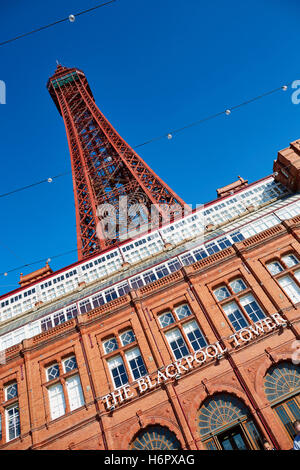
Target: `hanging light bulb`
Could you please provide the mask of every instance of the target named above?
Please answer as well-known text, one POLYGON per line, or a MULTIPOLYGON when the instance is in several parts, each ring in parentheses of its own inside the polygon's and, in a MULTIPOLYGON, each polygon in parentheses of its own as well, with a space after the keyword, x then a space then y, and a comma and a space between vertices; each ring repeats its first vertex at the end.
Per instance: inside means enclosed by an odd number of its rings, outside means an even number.
POLYGON ((170 132, 167 136, 168 140, 171 140, 173 136, 172 135, 170 132))
POLYGON ((226 115, 230 115, 231 114, 231 110, 230 109, 226 109, 225 113, 226 115))
POLYGON ((48 258, 47 261, 47 263, 50 263, 51 262, 51 258, 48 258))
POLYGON ((51 177, 47 179, 48 183, 52 183, 53 181, 53 179, 51 177))
POLYGON ((75 22, 75 18, 76 19, 74 15, 70 14, 72 15, 69 15, 69 21, 71 22, 75 22))
POLYGON ((6 272, 5 271, 4 276, 7 276, 9 274, 6 272))
POLYGON ((285 85, 283 87, 282 85, 282 90, 285 91, 286 91, 288 87, 285 85))

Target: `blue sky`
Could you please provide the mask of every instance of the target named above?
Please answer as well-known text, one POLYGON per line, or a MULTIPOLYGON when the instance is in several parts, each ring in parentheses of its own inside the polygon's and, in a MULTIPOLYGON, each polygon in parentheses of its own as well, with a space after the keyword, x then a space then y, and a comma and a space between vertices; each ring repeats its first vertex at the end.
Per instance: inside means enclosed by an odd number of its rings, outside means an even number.
MULTIPOLYGON (((78 18, 74 23, 67 22, 0 48, 0 79, 5 81, 7 89, 7 105, 0 105, 0 194, 71 169, 70 160, 63 123, 46 89, 47 78, 54 73, 56 59, 66 66, 81 68, 86 74, 98 106, 126 140, 133 146, 158 135, 231 106, 300 77, 299 54, 299 2, 295 0, 217 0, 213 2, 198 0, 120 0, 114 4, 78 18)), ((300 105, 292 105, 290 89, 243 108, 233 113, 180 133, 170 141, 166 139, 141 148, 140 155, 188 204, 200 204, 215 198, 216 189, 235 180, 240 175, 252 182, 272 172, 272 165, 278 151, 300 136, 300 105)), ((76 248, 75 217, 71 174, 55 181, 0 200, 1 219, 0 244, 0 272, 76 248)), ((96 0, 53 0, 49 3, 31 0, 0 3, 0 42, 22 33, 90 7, 101 2, 96 0)), ((18 287, 19 271, 0 278, 0 294, 18 287)), ((76 253, 53 260, 52 269, 58 269, 76 260, 76 253)), ((42 263, 24 270, 24 274, 38 268, 42 263)))

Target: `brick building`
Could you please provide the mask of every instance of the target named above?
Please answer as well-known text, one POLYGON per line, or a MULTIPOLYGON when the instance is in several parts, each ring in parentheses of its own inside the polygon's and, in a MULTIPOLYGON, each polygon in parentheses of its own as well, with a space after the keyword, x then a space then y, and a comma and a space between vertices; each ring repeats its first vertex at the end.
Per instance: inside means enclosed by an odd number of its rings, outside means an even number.
POLYGON ((48 266, 21 278, 20 288, 0 297, 0 385, 1 449, 223 449, 260 448, 265 437, 279 449, 291 449, 293 436, 292 421, 300 417, 300 375, 298 342, 300 327, 300 214, 300 140, 279 153, 274 166, 274 174, 251 184, 241 178, 234 183, 218 190, 218 198, 179 221, 171 223, 149 234, 145 234, 55 272, 48 266), (204 234, 201 223, 203 215, 207 219, 204 234))

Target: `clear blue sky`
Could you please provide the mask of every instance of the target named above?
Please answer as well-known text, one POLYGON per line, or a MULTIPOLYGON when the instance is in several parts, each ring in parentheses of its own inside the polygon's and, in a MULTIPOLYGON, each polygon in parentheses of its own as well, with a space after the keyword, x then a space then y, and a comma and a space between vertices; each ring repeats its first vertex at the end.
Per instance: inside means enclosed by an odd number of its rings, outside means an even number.
MULTIPOLYGON (((298 0, 217 0, 213 2, 197 0, 120 0, 114 4, 78 18, 74 24, 67 22, 0 48, 0 79, 7 83, 7 105, 0 105, 0 153, 1 159, 0 194, 70 169, 70 159, 63 123, 46 89, 47 78, 54 72, 56 59, 67 66, 80 68, 85 72, 99 107, 126 140, 134 145, 240 102, 300 77, 299 54, 299 28, 300 6, 298 0)), ((278 150, 300 137, 300 107, 291 103, 291 89, 253 104, 233 113, 182 133, 171 140, 164 140, 141 148, 140 155, 187 203, 200 204, 215 198, 217 188, 233 181, 239 175, 254 181, 272 172, 272 165, 278 150)), ((0 244, 0 273, 14 267, 76 248, 75 218, 71 175, 0 200, 1 219, 0 244)), ((12 2, 0 2, 0 41, 96 5, 100 0, 53 0, 49 2, 16 0, 12 2)), ((0 294, 17 287, 18 272, 0 277, 0 294)), ((76 260, 76 253, 52 261, 51 265, 55 270, 76 260)), ((42 266, 37 265, 24 273, 42 266)))

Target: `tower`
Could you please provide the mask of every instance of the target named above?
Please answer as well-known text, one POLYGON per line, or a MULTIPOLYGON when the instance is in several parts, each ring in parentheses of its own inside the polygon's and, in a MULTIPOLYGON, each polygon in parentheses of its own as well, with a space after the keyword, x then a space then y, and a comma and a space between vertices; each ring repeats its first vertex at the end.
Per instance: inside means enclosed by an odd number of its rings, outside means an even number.
POLYGON ((121 137, 97 107, 92 93, 84 73, 76 68, 68 68, 58 64, 55 74, 49 79, 47 87, 52 98, 64 120, 70 153, 75 201, 78 257, 81 259, 115 244, 128 237, 128 228, 133 226, 140 229, 148 229, 152 211, 159 223, 166 217, 177 217, 186 205, 151 169, 142 159, 121 137), (121 197, 126 207, 120 208, 121 197), (112 225, 115 230, 110 232, 112 225))

